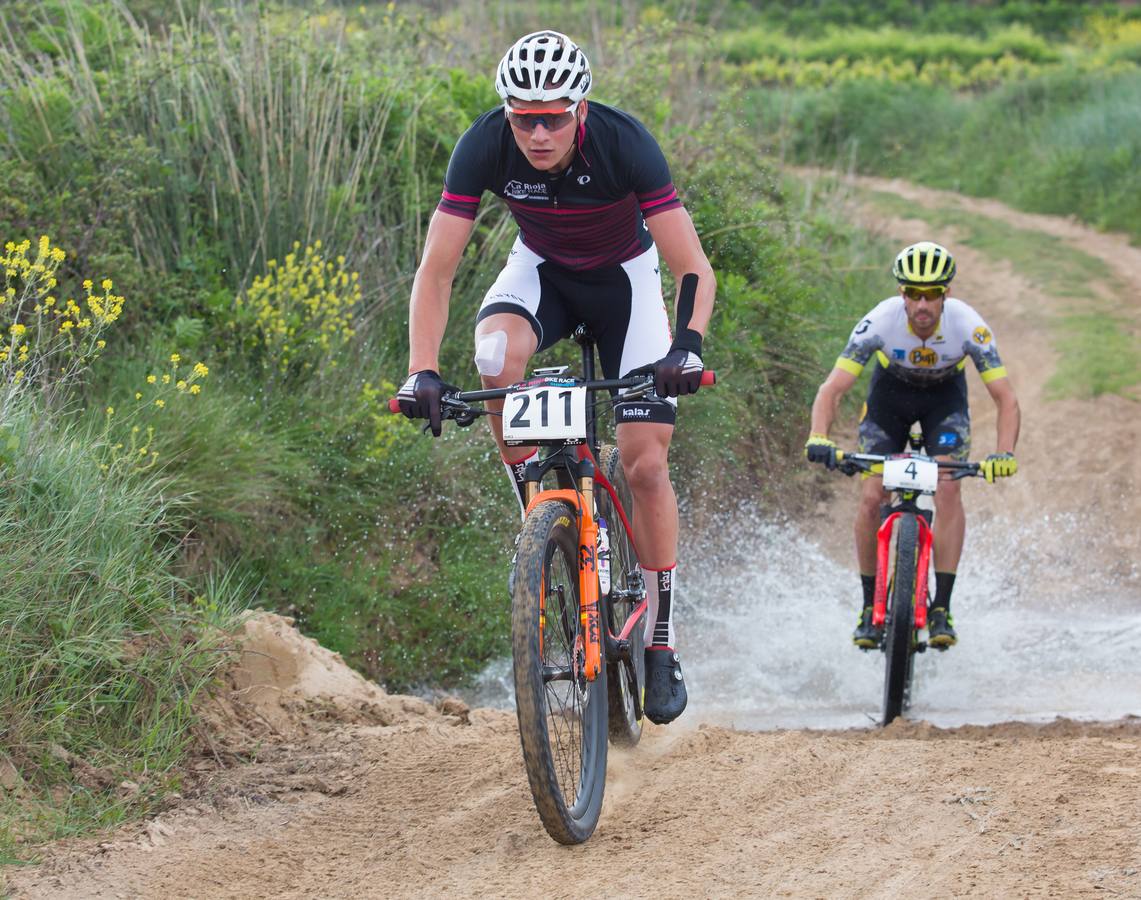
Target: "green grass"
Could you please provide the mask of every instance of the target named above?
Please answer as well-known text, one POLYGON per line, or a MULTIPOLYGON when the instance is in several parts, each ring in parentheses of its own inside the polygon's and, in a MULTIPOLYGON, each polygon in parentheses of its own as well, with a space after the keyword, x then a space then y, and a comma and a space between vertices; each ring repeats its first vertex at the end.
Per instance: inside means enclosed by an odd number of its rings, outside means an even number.
POLYGON ((874 81, 845 82, 826 89, 784 89, 752 92, 749 102, 761 139, 782 157, 804 163, 850 166, 861 172, 899 177, 972 195, 996 197, 1016 207, 1046 213, 1077 216, 1099 228, 1122 231, 1141 240, 1141 118, 1135 113, 1141 104, 1141 71, 1082 73, 1067 69, 1005 85, 979 96, 958 94, 946 88, 912 83, 893 84, 874 81))
POLYGON ((1061 360, 1047 384, 1047 391, 1054 397, 1096 397, 1103 394, 1115 394, 1134 400, 1141 400, 1141 349, 1141 333, 1138 328, 1119 317, 1104 313, 1065 314, 1052 323, 1061 360))
POLYGON ((73 425, 46 426, 40 410, 24 404, 4 423, 9 445, 18 447, 5 458, 0 487, 0 754, 20 772, 21 788, 0 798, 0 812, 10 825, 0 831, 0 857, 17 855, 17 837, 32 842, 114 822, 149 807, 164 790, 170 772, 189 744, 194 700, 226 658, 219 650, 222 632, 247 597, 228 577, 189 582, 173 574, 184 524, 179 503, 166 480, 151 472, 128 476, 100 469, 108 451, 91 432, 73 425), (118 788, 127 779, 141 786, 129 795, 118 788))

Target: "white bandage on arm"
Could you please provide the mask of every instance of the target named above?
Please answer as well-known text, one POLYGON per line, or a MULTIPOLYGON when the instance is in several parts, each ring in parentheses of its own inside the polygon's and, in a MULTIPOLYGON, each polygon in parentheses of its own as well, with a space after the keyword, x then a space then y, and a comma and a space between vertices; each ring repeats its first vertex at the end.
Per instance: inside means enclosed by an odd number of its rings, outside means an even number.
POLYGON ((507 344, 507 335, 505 331, 500 330, 481 335, 477 339, 477 345, 474 359, 479 373, 484 376, 495 377, 500 375, 504 369, 507 344))

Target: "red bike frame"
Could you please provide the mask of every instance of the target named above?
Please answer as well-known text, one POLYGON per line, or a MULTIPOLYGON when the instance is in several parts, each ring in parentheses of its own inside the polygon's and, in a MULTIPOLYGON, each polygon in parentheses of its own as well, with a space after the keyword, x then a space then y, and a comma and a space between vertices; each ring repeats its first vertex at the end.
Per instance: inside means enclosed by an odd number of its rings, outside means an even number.
MULTIPOLYGON (((905 512, 895 512, 888 516, 878 529, 877 542, 876 580, 872 624, 878 628, 884 627, 886 619, 887 593, 891 535, 896 522, 905 512)), ((918 567, 915 595, 913 599, 915 611, 914 625, 917 630, 926 627, 927 606, 926 601, 929 563, 933 544, 932 530, 923 515, 915 515, 919 526, 918 567)))

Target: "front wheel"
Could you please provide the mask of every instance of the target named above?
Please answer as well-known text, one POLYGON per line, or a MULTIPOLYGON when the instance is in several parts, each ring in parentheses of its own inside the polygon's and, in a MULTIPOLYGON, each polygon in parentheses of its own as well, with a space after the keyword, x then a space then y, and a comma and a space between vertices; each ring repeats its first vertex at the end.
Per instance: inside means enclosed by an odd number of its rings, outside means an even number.
POLYGON ((596 827, 603 800, 607 754, 607 698, 605 665, 593 682, 585 679, 579 584, 579 541, 576 511, 563 501, 549 500, 536 505, 527 517, 519 541, 512 605, 513 669, 518 721, 524 761, 534 801, 547 832, 558 842, 571 845, 585 841, 596 827))
POLYGON ((918 559, 919 527, 914 514, 903 514, 898 521, 895 538, 896 542, 887 617, 885 625, 885 678, 882 725, 886 725, 902 714, 909 702, 913 664, 914 608, 918 559))

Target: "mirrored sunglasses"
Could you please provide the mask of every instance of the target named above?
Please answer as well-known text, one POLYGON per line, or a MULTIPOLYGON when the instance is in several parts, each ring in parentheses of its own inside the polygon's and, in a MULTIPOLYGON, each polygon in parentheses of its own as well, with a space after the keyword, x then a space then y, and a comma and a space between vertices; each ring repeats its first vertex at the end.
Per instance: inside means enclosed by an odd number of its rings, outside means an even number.
POLYGON ((947 287, 943 285, 926 285, 922 286, 906 285, 903 290, 905 296, 914 301, 925 299, 929 301, 933 301, 942 297, 947 293, 947 287))
POLYGON ((531 132, 540 123, 549 131, 555 131, 563 128, 575 120, 575 113, 578 106, 577 102, 563 109, 539 109, 535 110, 525 109, 516 109, 505 105, 506 114, 510 124, 527 132, 531 132))

